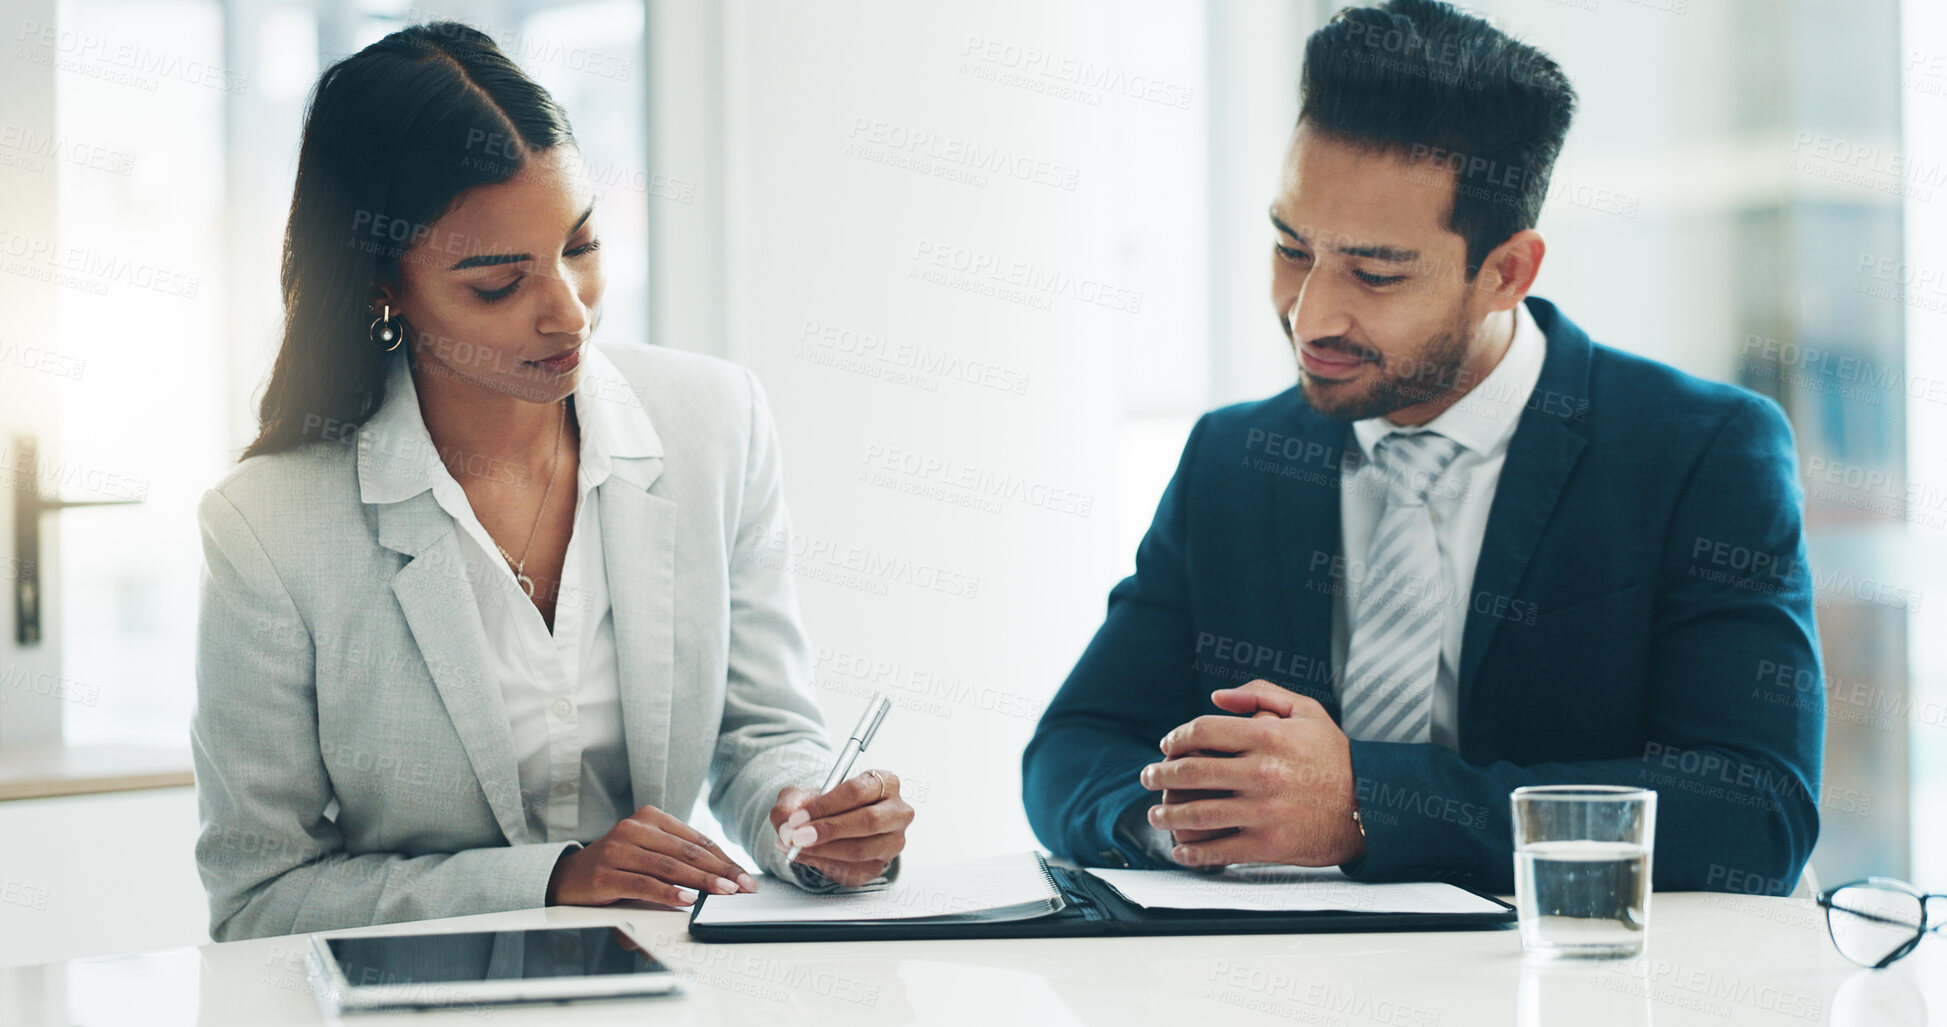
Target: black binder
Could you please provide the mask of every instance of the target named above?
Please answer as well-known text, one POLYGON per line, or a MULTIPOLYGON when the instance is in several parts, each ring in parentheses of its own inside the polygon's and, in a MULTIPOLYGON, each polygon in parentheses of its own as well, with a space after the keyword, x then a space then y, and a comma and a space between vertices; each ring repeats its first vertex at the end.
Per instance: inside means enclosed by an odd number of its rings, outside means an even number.
POLYGON ((807 941, 856 941, 975 938, 1090 937, 1122 935, 1259 934, 1335 932, 1466 930, 1505 929, 1517 920, 1516 908, 1490 895, 1466 889, 1498 906, 1497 911, 1473 913, 1413 913, 1334 911, 1265 912, 1252 911, 1149 909, 1130 903, 1106 883, 1081 870, 1045 864, 1047 872, 1066 903, 1059 911, 1023 919, 985 922, 947 922, 899 919, 831 922, 697 924, 696 917, 710 897, 702 895, 692 910, 689 934, 693 940, 712 943, 807 941))

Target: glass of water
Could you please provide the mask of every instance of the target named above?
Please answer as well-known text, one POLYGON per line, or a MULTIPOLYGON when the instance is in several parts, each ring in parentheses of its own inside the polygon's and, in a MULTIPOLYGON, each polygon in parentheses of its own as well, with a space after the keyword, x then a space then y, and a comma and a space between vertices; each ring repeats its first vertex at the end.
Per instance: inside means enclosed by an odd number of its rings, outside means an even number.
POLYGON ((1653 790, 1622 786, 1564 785, 1517 788, 1512 794, 1516 896, 1524 952, 1535 958, 1610 958, 1634 956, 1642 952, 1648 930, 1656 794, 1653 790))

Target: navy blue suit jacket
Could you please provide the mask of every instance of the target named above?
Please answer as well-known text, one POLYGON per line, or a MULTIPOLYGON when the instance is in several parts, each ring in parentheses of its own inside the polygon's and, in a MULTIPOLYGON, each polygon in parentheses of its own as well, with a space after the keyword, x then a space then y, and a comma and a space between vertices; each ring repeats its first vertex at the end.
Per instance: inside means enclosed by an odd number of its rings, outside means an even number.
MULTIPOLYGON (((1367 855, 1343 869, 1359 880, 1453 879, 1512 890, 1511 790, 1524 784, 1595 783, 1648 786, 1659 792, 1653 871, 1655 888, 1789 892, 1817 839, 1824 694, 1792 430, 1774 401, 1594 343, 1545 299, 1525 300, 1547 339, 1545 362, 1507 450, 1472 583, 1458 678, 1459 751, 1437 745, 1352 741, 1350 755, 1367 836, 1367 855)), ((1087 865, 1165 866, 1114 834, 1116 818, 1148 795, 1136 778, 1170 728, 1218 710, 1208 694, 1259 677, 1312 697, 1338 717, 1331 652, 1332 592, 1343 585, 1339 475, 1349 425, 1314 413, 1296 387, 1268 399, 1215 410, 1197 421, 1136 557, 1136 571, 1111 590, 1106 619, 1041 719, 1023 757, 1024 800, 1033 829, 1050 851, 1087 865)))

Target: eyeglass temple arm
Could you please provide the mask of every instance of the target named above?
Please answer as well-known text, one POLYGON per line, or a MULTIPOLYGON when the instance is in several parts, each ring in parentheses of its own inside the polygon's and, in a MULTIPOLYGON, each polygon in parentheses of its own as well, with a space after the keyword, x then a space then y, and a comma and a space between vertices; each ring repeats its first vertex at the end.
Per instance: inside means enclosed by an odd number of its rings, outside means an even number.
MULTIPOLYGON (((1841 906, 1833 905, 1830 908, 1876 923, 1909 928, 1915 926, 1908 922, 1881 916, 1841 906)), ((1942 925, 1936 924, 1925 928, 1930 931, 1938 931, 1942 925)))
MULTIPOLYGON (((1834 903, 1832 900, 1833 894, 1829 892, 1819 897, 1818 904, 1829 909, 1835 909, 1876 923, 1907 927, 1913 926, 1903 921, 1888 918, 1834 903)), ((1927 932, 1941 932, 1947 923, 1933 923, 1923 929, 1927 932)), ((1934 899, 1947 899, 1947 894, 1922 895, 1923 909, 1925 902, 1934 899)))

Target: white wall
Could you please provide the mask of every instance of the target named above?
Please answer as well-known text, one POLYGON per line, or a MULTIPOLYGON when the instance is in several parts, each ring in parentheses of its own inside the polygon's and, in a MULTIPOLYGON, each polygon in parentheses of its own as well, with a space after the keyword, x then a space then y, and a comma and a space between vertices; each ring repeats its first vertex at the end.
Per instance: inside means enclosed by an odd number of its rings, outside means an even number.
POLYGON ((684 175, 721 163, 720 192, 669 214, 656 259, 662 343, 723 354, 753 367, 767 387, 781 430, 806 622, 819 652, 818 693, 835 733, 849 728, 872 688, 887 687, 897 705, 869 762, 903 774, 921 812, 907 851, 920 860, 1035 846, 1020 805, 1019 756, 1041 710, 1099 624, 1109 586, 1132 566, 1132 539, 1149 517, 1188 420, 1145 432, 1124 413, 1179 415, 1206 407, 1210 388, 1206 46, 1202 4, 1102 2, 1064 4, 726 3, 718 20, 691 3, 652 6, 651 48, 720 37, 722 59, 714 69, 689 46, 666 68, 652 162, 684 175), (721 258, 721 338, 685 336, 712 328, 715 261, 721 258), (972 367, 967 376, 918 370, 911 363, 972 367), (720 203, 725 231, 713 238, 708 211, 720 203), (694 92, 721 80, 722 106, 694 92))

